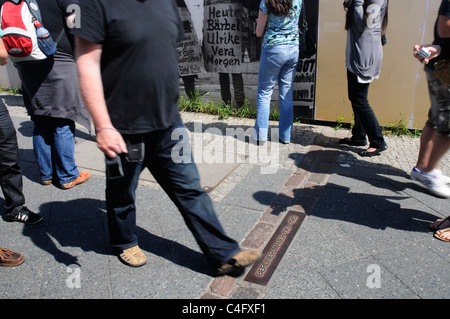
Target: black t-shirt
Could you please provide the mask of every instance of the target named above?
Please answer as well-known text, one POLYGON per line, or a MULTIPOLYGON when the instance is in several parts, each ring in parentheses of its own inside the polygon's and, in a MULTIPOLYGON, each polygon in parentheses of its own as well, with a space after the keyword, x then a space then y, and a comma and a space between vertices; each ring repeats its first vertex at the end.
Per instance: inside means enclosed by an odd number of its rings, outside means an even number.
POLYGON ((50 33, 54 41, 58 41, 57 47, 58 51, 67 53, 72 55, 74 44, 73 36, 70 35, 65 18, 73 13, 72 9, 69 5, 78 4, 78 0, 37 0, 42 16, 42 22, 45 27, 50 33), (63 28, 65 32, 62 32, 63 28))
MULTIPOLYGON (((437 21, 438 23, 437 19, 435 24, 434 31, 434 39, 435 37, 433 44, 442 46, 441 47, 441 54, 436 58, 430 61, 427 65, 430 69, 434 69, 434 63, 439 60, 442 59, 450 59, 450 37, 444 38, 439 37, 437 29, 437 21)), ((442 0, 442 2, 439 9, 439 15, 444 15, 442 16, 450 17, 450 0, 442 0)))
MULTIPOLYGON (((43 21, 40 21, 43 25, 50 33, 54 42, 59 39, 57 47, 59 52, 63 52, 72 55, 73 53, 73 43, 74 45, 73 37, 68 33, 68 29, 65 18, 74 12, 69 5, 78 4, 78 0, 37 0, 43 21), (61 32, 63 30, 66 32, 61 32)), ((2 5, 6 0, 0 0, 2 5)))
POLYGON ((80 0, 81 16, 81 27, 72 29, 73 34, 94 43, 102 44, 101 69, 105 100, 114 127, 124 134, 138 134, 167 128, 180 118, 178 107, 179 89, 178 58, 176 48, 176 43, 184 39, 184 34, 175 0, 80 0))

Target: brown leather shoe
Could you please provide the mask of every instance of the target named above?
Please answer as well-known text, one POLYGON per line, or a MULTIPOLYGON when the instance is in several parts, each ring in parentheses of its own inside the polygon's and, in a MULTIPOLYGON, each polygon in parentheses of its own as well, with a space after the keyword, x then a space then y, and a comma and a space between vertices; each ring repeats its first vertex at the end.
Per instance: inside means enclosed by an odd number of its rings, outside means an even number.
POLYGON ((62 188, 64 189, 68 189, 72 188, 77 185, 83 183, 89 179, 91 174, 88 172, 80 172, 78 178, 73 181, 61 185, 62 188))
POLYGON ((132 267, 138 267, 142 266, 147 263, 147 259, 146 257, 137 245, 135 246, 130 248, 122 251, 122 252, 119 256, 120 260, 126 264, 132 267))
POLYGON ((260 257, 262 253, 258 250, 242 250, 236 254, 226 263, 221 266, 217 271, 217 275, 222 275, 226 274, 230 272, 235 268, 244 268, 256 262, 260 257))
POLYGON ((12 251, 6 248, 0 248, 0 266, 8 267, 12 267, 17 266, 21 264, 25 261, 25 257, 21 254, 17 252, 12 251))

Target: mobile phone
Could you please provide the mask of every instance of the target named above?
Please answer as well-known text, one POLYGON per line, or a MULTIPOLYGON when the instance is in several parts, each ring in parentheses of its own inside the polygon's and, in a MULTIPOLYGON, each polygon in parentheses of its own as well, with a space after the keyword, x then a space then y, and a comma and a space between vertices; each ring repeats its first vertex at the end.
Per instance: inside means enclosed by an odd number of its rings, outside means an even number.
POLYGON ((106 177, 109 179, 117 179, 123 177, 124 175, 121 158, 120 156, 115 156, 117 157, 111 158, 105 155, 105 165, 106 177))
POLYGON ((140 136, 124 136, 124 139, 127 147, 128 153, 124 154, 127 161, 132 162, 136 162, 143 161, 144 157, 144 155, 145 145, 142 137, 140 136))
POLYGON ((422 47, 416 54, 418 56, 425 59, 429 57, 431 54, 432 53, 428 50, 422 47))

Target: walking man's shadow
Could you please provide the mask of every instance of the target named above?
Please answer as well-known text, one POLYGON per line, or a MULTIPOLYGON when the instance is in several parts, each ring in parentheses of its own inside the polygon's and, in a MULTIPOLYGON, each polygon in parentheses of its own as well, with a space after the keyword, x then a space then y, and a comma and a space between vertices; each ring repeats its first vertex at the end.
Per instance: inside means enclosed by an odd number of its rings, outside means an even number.
MULTIPOLYGON (((23 235, 29 237, 35 245, 52 256, 57 262, 67 265, 80 265, 77 255, 71 251, 75 248, 79 248, 86 252, 94 252, 100 255, 117 255, 110 245, 109 238, 105 202, 97 199, 82 198, 64 202, 60 201, 44 203, 40 208, 40 213, 44 218, 44 224, 40 226, 24 226, 23 235)), ((178 265, 213 277, 214 273, 203 254, 179 243, 156 235, 138 226, 136 232, 139 238, 139 245, 141 249, 149 253, 166 259, 178 265)))

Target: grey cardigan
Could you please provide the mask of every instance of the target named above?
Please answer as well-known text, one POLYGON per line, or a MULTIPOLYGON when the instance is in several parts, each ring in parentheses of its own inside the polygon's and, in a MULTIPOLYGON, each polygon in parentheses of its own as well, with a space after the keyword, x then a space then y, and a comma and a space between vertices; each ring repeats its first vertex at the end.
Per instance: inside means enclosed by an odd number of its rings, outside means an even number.
POLYGON ((381 38, 381 26, 387 7, 387 0, 372 0, 370 5, 367 7, 366 12, 363 12, 363 0, 354 0, 354 9, 350 27, 347 32, 346 62, 346 66, 348 70, 358 76, 360 82, 368 82, 378 78, 381 71, 383 52, 381 38))

